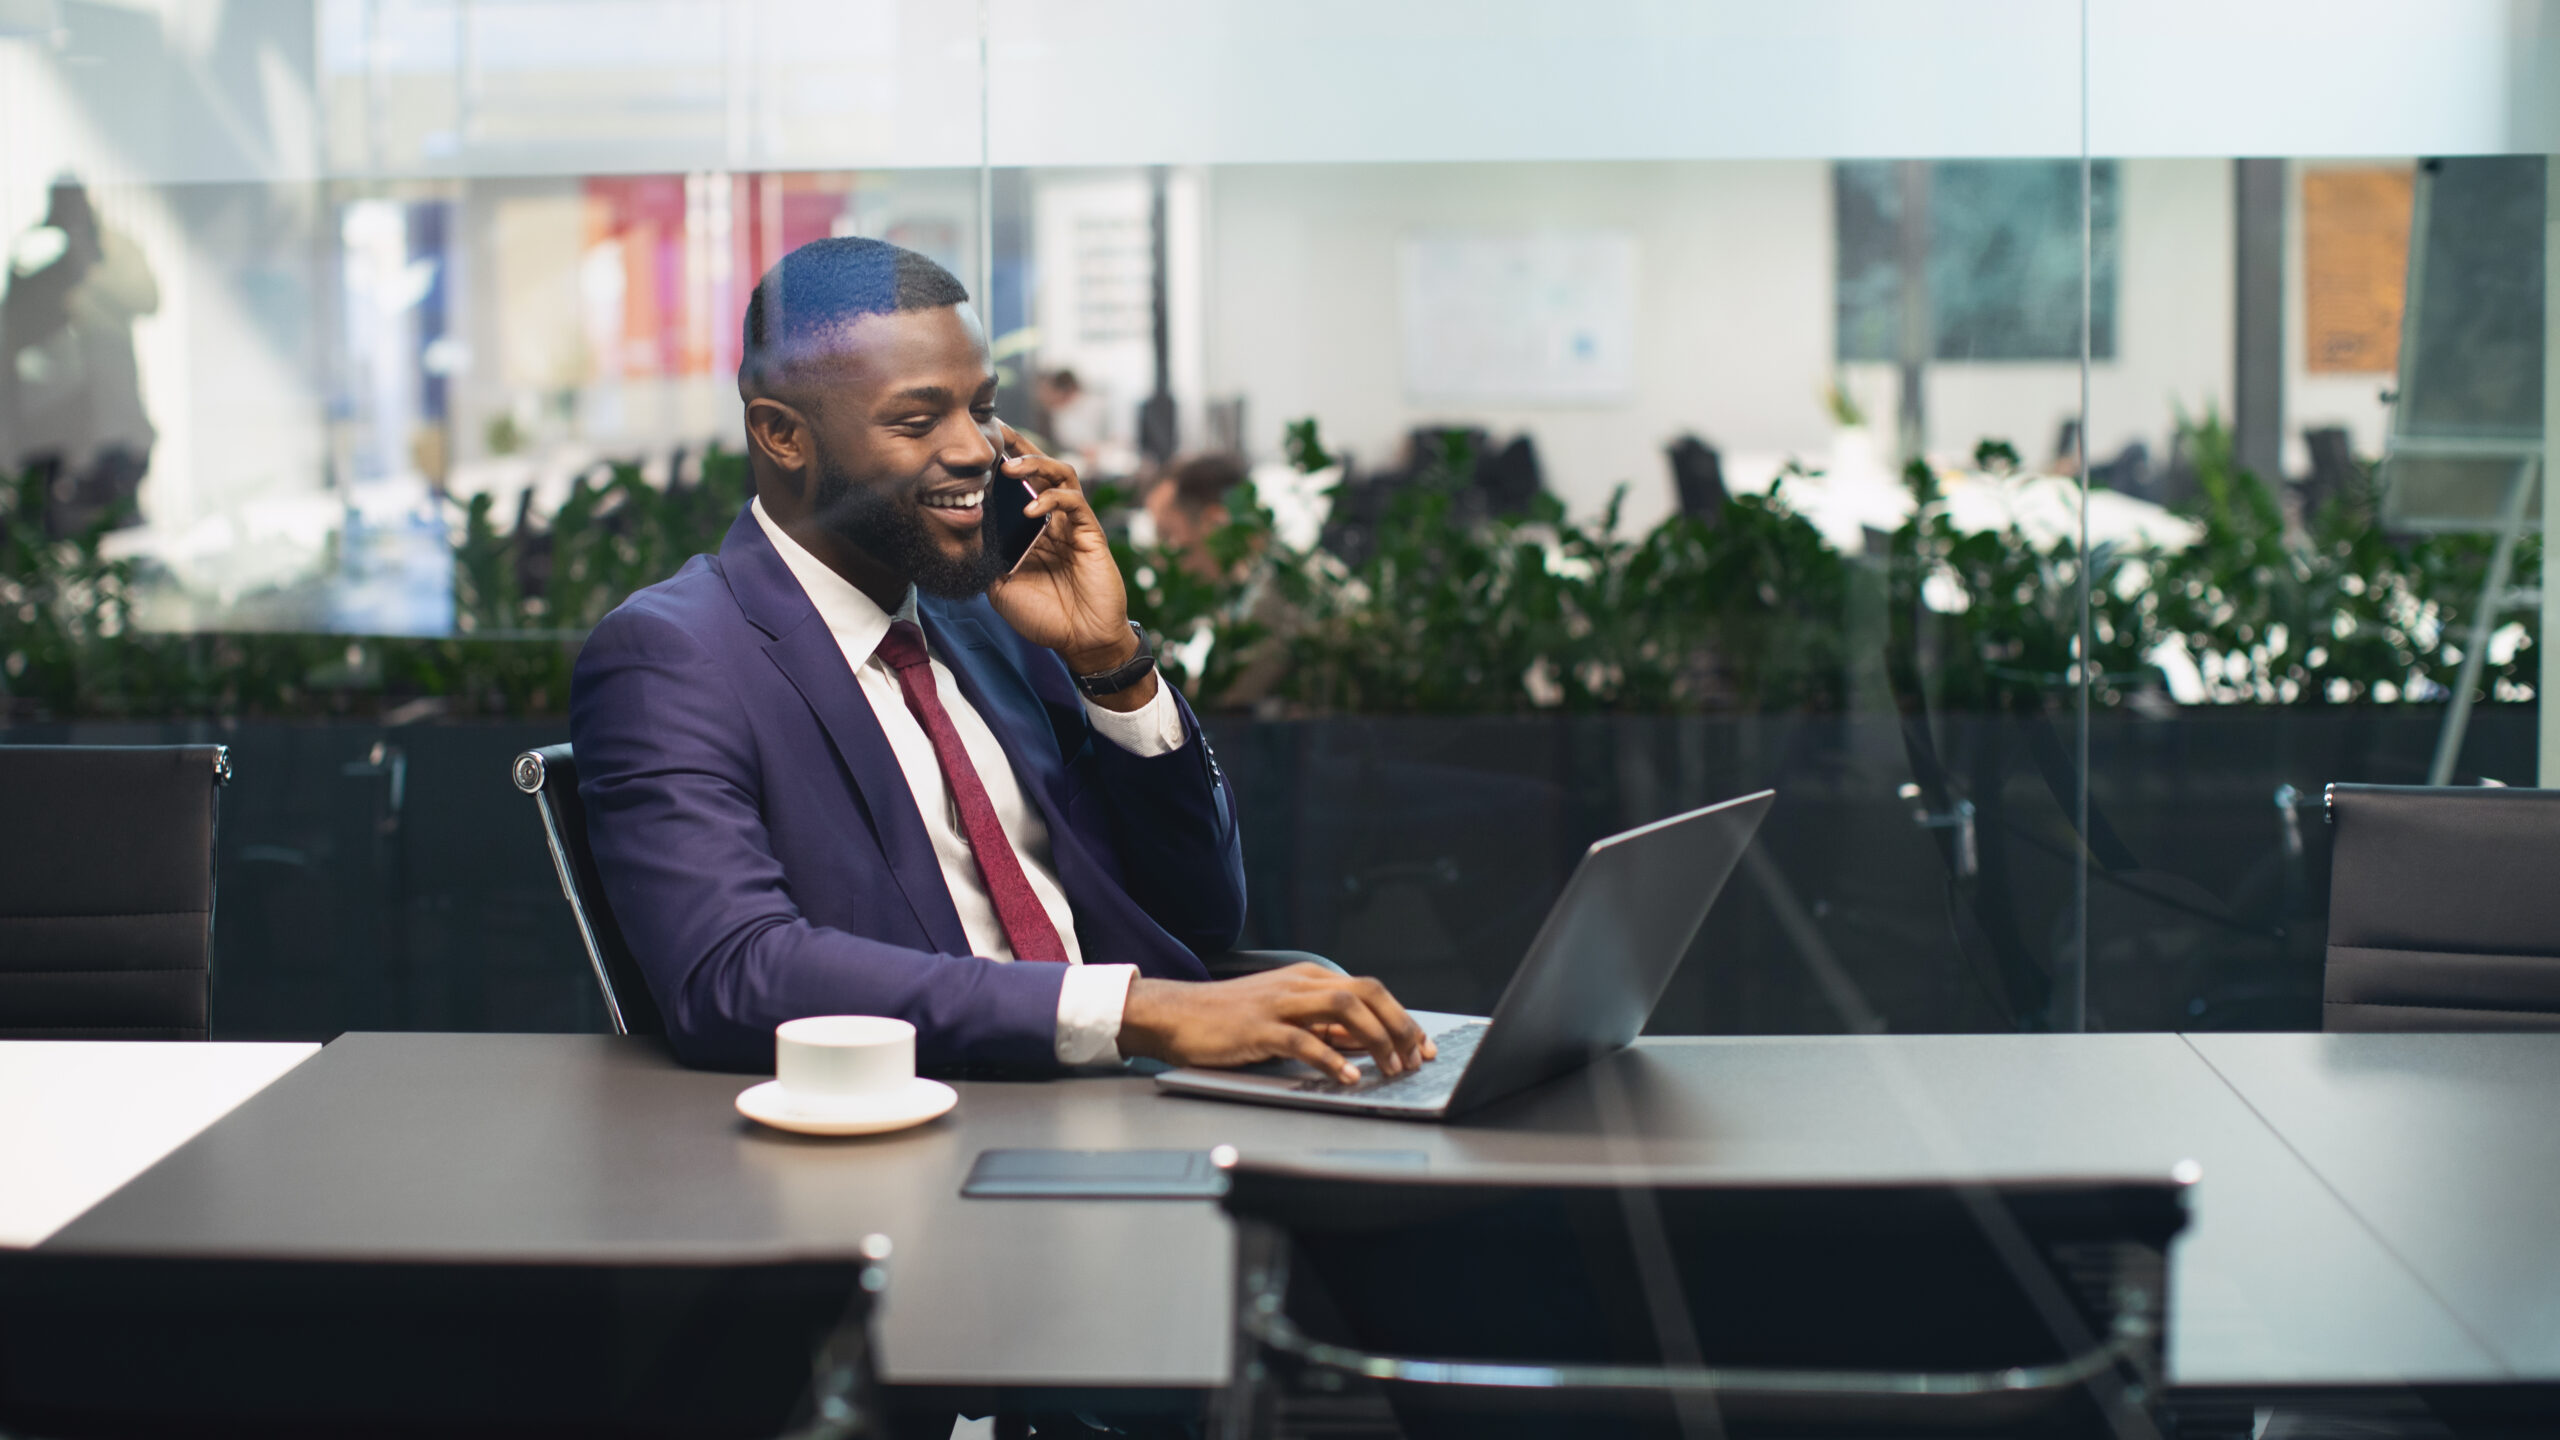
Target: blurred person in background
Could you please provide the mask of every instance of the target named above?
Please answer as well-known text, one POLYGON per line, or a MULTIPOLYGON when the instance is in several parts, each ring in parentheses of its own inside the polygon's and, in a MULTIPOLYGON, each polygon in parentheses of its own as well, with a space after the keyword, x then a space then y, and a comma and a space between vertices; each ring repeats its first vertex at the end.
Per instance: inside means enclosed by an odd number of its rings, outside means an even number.
POLYGON ((45 474, 46 529, 57 538, 77 534, 110 517, 116 526, 140 523, 134 507, 155 437, 141 394, 132 325, 160 305, 156 279, 135 242, 101 222, 82 182, 67 176, 55 181, 44 221, 16 238, 10 249, 8 287, 0 302, 0 457, 13 475, 32 466, 45 474))
POLYGON ((1074 464, 1089 477, 1096 473, 1100 451, 1107 439, 1107 418, 1097 397, 1086 390, 1074 370, 1063 368, 1039 373, 1033 385, 1037 421, 1050 443, 1049 452, 1074 464))
MULTIPOLYGON (((1243 649, 1220 663, 1226 674, 1197 698, 1219 709, 1262 709, 1287 671, 1288 637, 1299 629, 1297 613, 1272 582, 1270 533, 1258 528, 1241 551, 1220 556, 1211 539, 1237 522, 1239 509, 1267 520, 1244 462, 1229 453, 1207 453, 1177 461, 1144 492, 1142 504, 1156 545, 1171 553, 1183 571, 1214 586, 1233 587, 1220 607, 1229 621, 1245 621, 1243 649)), ((1207 657, 1205 648, 1186 657, 1194 674, 1207 657)))
POLYGON ((1183 567, 1201 578, 1214 581, 1227 578, 1227 571, 1208 546, 1209 537, 1230 524, 1233 518, 1228 502, 1231 493, 1249 481, 1246 469, 1236 458, 1223 454, 1203 454, 1180 461, 1148 487, 1143 502, 1159 545, 1180 553, 1183 567))

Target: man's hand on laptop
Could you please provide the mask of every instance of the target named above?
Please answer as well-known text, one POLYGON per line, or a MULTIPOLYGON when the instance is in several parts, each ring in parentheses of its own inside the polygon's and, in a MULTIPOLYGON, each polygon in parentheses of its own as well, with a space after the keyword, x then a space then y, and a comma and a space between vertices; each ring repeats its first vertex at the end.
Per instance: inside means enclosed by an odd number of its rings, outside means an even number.
POLYGON ((1368 1053, 1384 1077, 1409 1073, 1437 1053, 1429 1038, 1379 981, 1343 975, 1318 965, 1302 964, 1225 981, 1202 983, 1138 978, 1128 990, 1118 1042, 1120 1052, 1185 1065, 1227 1067, 1274 1059, 1296 1059, 1347 1083, 1359 1078, 1345 1054, 1368 1053))

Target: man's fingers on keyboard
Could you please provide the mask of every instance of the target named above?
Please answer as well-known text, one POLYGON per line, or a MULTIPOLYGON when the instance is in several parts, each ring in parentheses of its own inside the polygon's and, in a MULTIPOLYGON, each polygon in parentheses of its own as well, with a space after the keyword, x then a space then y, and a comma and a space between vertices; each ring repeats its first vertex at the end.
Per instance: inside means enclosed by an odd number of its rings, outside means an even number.
POLYGON ((1354 989, 1367 1009, 1375 1014, 1392 1038, 1391 1043, 1397 1054, 1400 1067, 1410 1068, 1433 1054, 1429 1038, 1382 983, 1371 977, 1361 977, 1354 981, 1354 989))
MULTIPOLYGON (((1315 1033, 1337 1049, 1348 1052, 1365 1050, 1354 1035, 1344 1027, 1327 1022, 1318 1022, 1310 1027, 1315 1033)), ((1433 1061, 1439 1056, 1436 1044, 1427 1034, 1420 1045, 1418 1053, 1419 1061, 1433 1061)))
MULTIPOLYGON (((1374 998, 1362 986, 1374 987, 1374 982, 1354 982, 1351 986, 1334 990, 1327 1001, 1331 1022, 1349 1031, 1354 1045, 1372 1056, 1384 1076, 1395 1076, 1410 1068, 1409 1048, 1399 1044, 1399 1037, 1386 1018, 1374 1008, 1374 998)), ((1383 989, 1377 989, 1376 996, 1383 996, 1383 989)))
POLYGON ((1293 1026, 1275 1026, 1271 1037, 1273 1053, 1298 1060, 1343 1083, 1356 1083, 1359 1073, 1339 1051, 1309 1030, 1293 1026))

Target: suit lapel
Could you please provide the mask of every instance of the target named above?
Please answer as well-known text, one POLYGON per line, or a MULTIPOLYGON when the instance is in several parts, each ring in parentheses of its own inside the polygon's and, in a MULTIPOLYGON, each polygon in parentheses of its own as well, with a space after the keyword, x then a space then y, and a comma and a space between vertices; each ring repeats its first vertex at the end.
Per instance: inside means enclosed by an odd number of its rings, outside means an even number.
POLYGON ((857 799, 918 922, 938 951, 966 955, 970 948, 915 800, 869 701, 834 638, 751 515, 740 516, 721 552, 724 574, 749 619, 775 637, 763 650, 808 704, 856 786, 857 799))
POLYGON ((1025 792, 1033 798, 1048 826, 1051 866, 1074 908, 1088 961, 1135 962, 1149 975, 1182 975, 1190 954, 1139 907, 1071 821, 1064 804, 1068 791, 1065 762, 1047 711, 1020 669, 999 649, 976 617, 948 612, 929 600, 918 607, 931 647, 952 672, 966 698, 997 735, 1025 792), (1110 945, 1112 954, 1096 956, 1095 946, 1110 945))
MULTIPOLYGON (((721 570, 746 617, 772 639, 763 650, 808 704, 854 782, 857 799, 923 932, 943 953, 966 954, 970 949, 916 802, 869 701, 833 637, 751 513, 742 512, 720 550, 721 570)), ((918 607, 930 646, 1003 746, 1019 781, 1047 821, 1053 868, 1078 914, 1080 935, 1129 951, 1111 958, 1138 961, 1146 973, 1184 973, 1189 954, 1142 911, 1071 823, 1065 810, 1066 760, 1046 709, 1020 669, 1000 650, 978 620, 929 600, 918 607), (1097 933, 1087 917, 1104 922, 1097 933)))

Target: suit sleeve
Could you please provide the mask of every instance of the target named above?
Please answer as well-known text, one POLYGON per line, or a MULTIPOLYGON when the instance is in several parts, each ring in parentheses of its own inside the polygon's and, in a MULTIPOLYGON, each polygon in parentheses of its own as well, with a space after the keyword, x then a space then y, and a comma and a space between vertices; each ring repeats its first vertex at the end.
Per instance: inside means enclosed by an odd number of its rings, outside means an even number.
POLYGON ((1196 955, 1205 958, 1233 948, 1242 934, 1246 912, 1246 888, 1241 841, 1232 791, 1196 718, 1178 691, 1166 686, 1179 712, 1184 737, 1177 749, 1143 757, 1096 733, 1093 748, 1115 848, 1130 894, 1148 914, 1196 955))
POLYGON ((775 1024, 815 1014, 869 1014, 907 1019, 917 1026, 919 1065, 945 1068, 969 1063, 1053 1069, 1062 966, 1008 964, 919 950, 813 924, 800 913, 762 817, 763 773, 746 705, 727 674, 701 642, 669 618, 627 604, 592 634, 575 667, 571 722, 590 839, 609 901, 668 1025, 670 1045, 685 1064, 726 1069, 770 1069, 775 1024))

